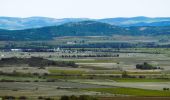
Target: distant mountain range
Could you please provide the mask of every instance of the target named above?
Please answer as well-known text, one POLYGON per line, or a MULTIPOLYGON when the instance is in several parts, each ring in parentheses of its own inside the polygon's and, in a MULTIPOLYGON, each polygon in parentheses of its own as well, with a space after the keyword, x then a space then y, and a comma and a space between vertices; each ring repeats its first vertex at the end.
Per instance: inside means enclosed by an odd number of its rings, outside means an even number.
POLYGON ((101 22, 106 23, 113 25, 122 26, 128 26, 126 27, 131 26, 146 26, 144 25, 149 26, 153 26, 151 25, 156 26, 160 26, 158 25, 162 26, 162 23, 166 23, 165 22, 167 23, 163 25, 165 26, 169 26, 170 24, 170 17, 160 17, 152 18, 146 17, 140 16, 142 17, 137 17, 125 18, 121 17, 123 18, 119 17, 121 18, 110 18, 98 20, 101 22), (157 23, 157 25, 154 25, 154 23, 157 23))
POLYGON ((142 17, 123 18, 123 17, 118 18, 114 18, 98 19, 80 18, 69 18, 59 19, 43 17, 34 17, 24 18, 6 17, 0 17, 0 29, 15 30, 20 30, 34 28, 38 28, 50 26, 56 26, 72 22, 90 21, 95 21, 104 23, 108 24, 113 25, 124 27, 137 26, 170 26, 170 17, 158 17, 156 18, 142 17))
POLYGON ((46 27, 29 29, 19 30, 7 30, 1 29, 0 32, 0 40, 3 41, 16 41, 25 40, 29 41, 42 40, 51 40, 55 38, 55 37, 66 36, 103 36, 122 35, 144 35, 150 36, 161 35, 170 35, 170 26, 137 26, 125 27, 117 26, 101 22, 97 21, 80 21, 80 18, 78 22, 78 20, 75 20, 75 22, 71 22, 55 26, 50 26, 46 27))
POLYGON ((0 29, 15 30, 19 30, 33 28, 37 28, 49 26, 55 26, 71 22, 76 22, 88 20, 89 19, 83 18, 71 18, 57 19, 53 18, 41 17, 35 17, 23 18, 7 17, 0 17, 0 29))

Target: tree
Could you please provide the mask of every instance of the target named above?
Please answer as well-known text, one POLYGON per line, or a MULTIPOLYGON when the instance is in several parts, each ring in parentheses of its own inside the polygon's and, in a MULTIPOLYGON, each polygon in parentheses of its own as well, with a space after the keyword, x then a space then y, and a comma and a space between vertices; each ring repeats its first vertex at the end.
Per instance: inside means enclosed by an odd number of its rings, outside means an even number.
POLYGON ((70 99, 73 100, 79 100, 77 99, 79 98, 74 95, 70 96, 70 99))
POLYGON ((63 96, 62 95, 61 100, 69 100, 69 96, 63 96))
POLYGON ((128 76, 128 74, 125 70, 122 74, 122 78, 127 78, 128 76))

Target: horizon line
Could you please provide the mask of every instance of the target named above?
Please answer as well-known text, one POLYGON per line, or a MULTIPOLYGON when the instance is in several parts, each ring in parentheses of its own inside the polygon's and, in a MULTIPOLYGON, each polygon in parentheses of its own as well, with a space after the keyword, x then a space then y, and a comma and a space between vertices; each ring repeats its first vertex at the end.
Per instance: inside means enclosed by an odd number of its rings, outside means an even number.
POLYGON ((123 16, 117 17, 109 17, 97 18, 83 17, 60 17, 56 18, 58 17, 43 16, 30 16, 26 17, 12 16, 0 16, 0 18, 4 17, 11 18, 20 18, 24 19, 29 18, 41 18, 39 17, 43 18, 47 18, 60 19, 104 19, 117 18, 137 18, 141 17, 146 18, 170 18, 170 16, 166 17, 168 16, 160 16, 156 17, 155 15, 155 17, 145 16, 133 16, 129 17, 131 16, 127 17, 121 17, 123 16))

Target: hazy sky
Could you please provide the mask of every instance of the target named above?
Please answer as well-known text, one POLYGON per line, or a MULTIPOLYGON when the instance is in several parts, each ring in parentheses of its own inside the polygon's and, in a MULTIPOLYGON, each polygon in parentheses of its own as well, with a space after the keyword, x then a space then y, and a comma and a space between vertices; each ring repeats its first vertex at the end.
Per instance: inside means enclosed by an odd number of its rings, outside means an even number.
POLYGON ((62 18, 78 18, 82 17, 87 18, 100 18, 121 17, 127 17, 138 16, 159 17, 170 17, 170 0, 0 0, 0 16, 20 17, 41 16, 47 17, 62 18))

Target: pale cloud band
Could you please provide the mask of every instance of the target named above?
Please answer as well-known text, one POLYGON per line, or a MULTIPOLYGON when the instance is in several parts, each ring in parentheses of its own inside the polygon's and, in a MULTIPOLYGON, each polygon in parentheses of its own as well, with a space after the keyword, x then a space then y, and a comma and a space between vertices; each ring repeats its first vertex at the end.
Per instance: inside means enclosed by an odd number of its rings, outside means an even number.
POLYGON ((64 18, 78 18, 82 17, 91 18, 99 18, 120 17, 127 17, 138 16, 159 17, 170 17, 170 0, 0 0, 0 16, 20 17, 41 16, 47 17, 64 18))

